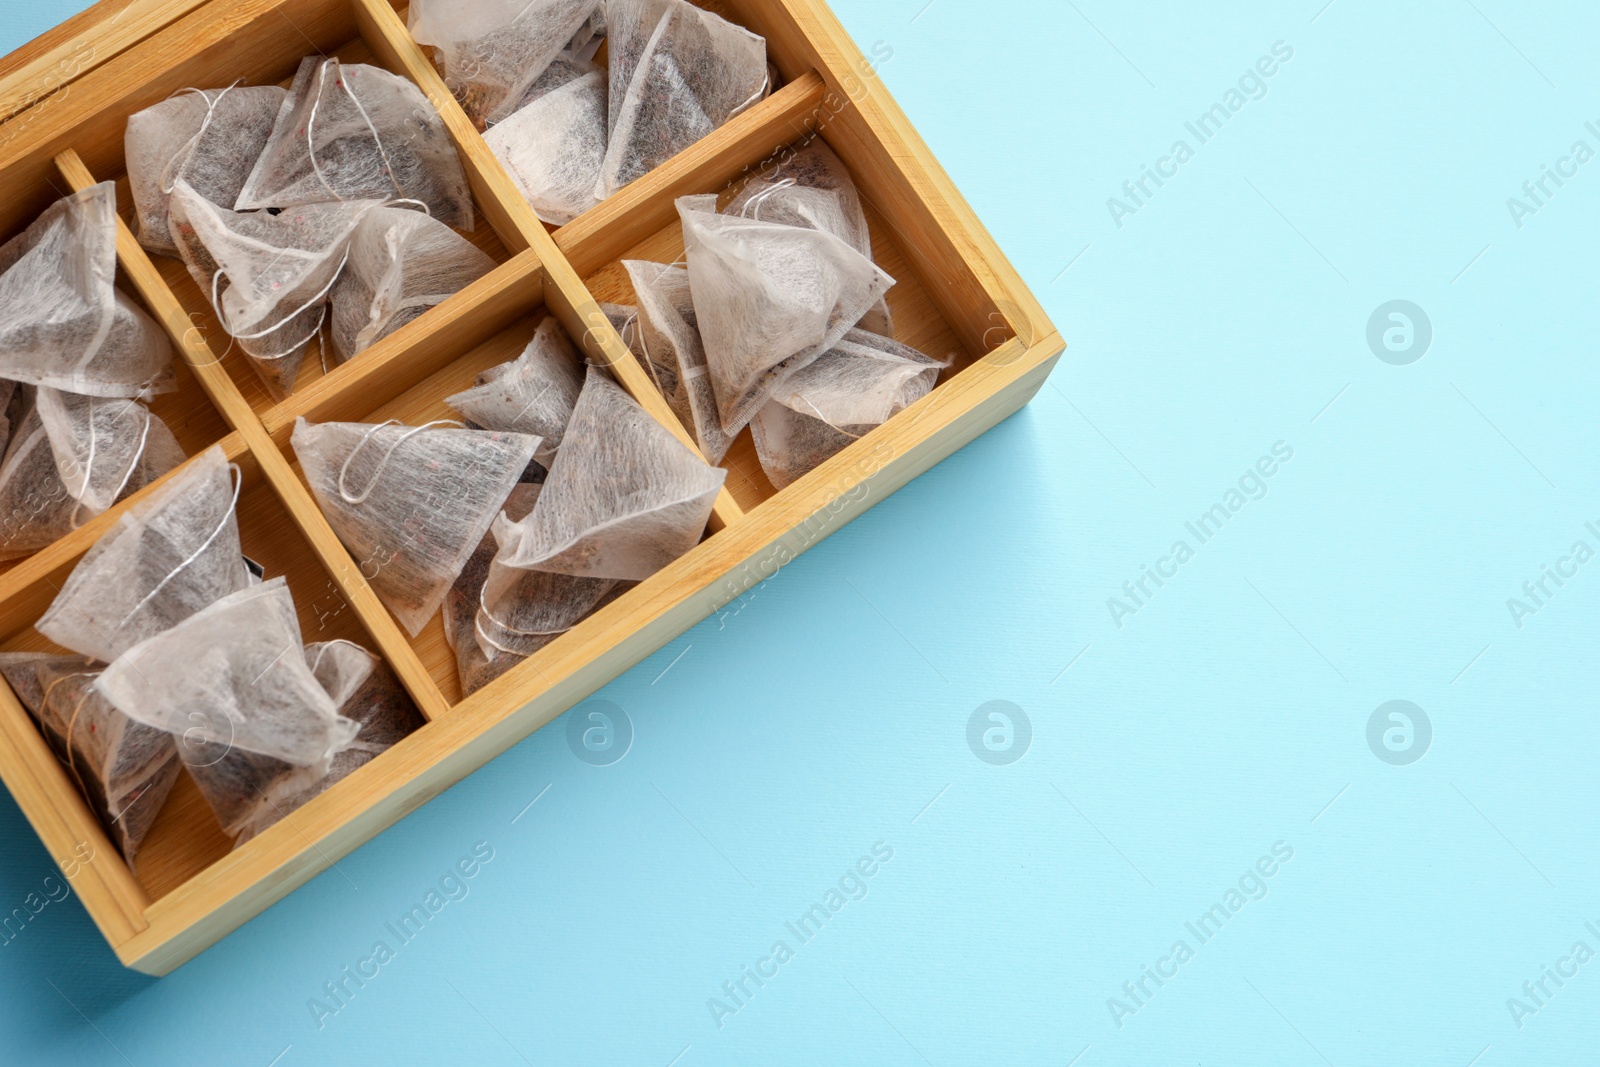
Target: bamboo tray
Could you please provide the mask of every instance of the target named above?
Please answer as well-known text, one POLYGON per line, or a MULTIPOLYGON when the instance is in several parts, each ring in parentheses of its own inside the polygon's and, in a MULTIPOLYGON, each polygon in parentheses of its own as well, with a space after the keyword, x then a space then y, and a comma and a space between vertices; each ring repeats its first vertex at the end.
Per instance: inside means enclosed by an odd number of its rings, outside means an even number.
MULTIPOLYGON (((537 220, 406 29, 403 10, 384 0, 111 0, 113 10, 166 11, 171 21, 123 33, 106 18, 85 19, 103 60, 65 74, 0 127, 0 239, 16 234, 56 198, 104 179, 117 180, 122 219, 132 218, 122 152, 126 118, 184 88, 288 82, 302 56, 316 52, 379 65, 413 79, 439 110, 463 160, 482 219, 472 238, 500 264, 495 271, 329 375, 308 361, 294 396, 274 404, 229 340, 178 260, 150 260, 123 223, 119 236, 119 284, 167 328, 180 354, 179 389, 153 404, 191 456, 217 442, 245 474, 239 510, 244 551, 292 586, 307 641, 349 637, 384 655, 429 721, 411 737, 236 851, 184 775, 142 849, 137 875, 120 857, 20 703, 0 685, 0 775, 123 964, 155 976, 169 972, 785 565, 809 547, 1029 402, 1065 347, 1043 313, 822 0, 700 0, 702 5, 764 36, 781 85, 769 98, 567 226, 551 230, 537 220), (550 314, 654 416, 687 443, 692 441, 596 304, 633 299, 620 259, 674 260, 683 250, 673 199, 683 194, 726 191, 789 145, 819 134, 850 167, 867 207, 876 260, 900 281, 889 294, 898 339, 953 364, 930 395, 781 493, 765 480, 746 431, 724 465, 731 471, 702 544, 471 698, 462 700, 454 660, 437 619, 413 641, 388 614, 315 505, 287 447, 295 419, 418 423, 447 415, 443 398, 471 383, 480 370, 515 357, 539 321, 550 314)), ((80 557, 145 490, 37 555, 0 567, 0 650, 51 648, 32 628, 80 557)), ((74 47, 61 32, 0 65, 0 74, 41 77, 36 56, 74 47)))

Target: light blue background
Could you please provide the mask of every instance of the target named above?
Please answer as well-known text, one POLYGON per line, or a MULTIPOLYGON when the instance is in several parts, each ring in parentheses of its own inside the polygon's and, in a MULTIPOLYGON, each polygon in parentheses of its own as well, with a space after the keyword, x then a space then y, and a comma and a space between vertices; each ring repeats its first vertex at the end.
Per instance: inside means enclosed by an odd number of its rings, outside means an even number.
MULTIPOLYGON (((77 904, 53 905, 0 953, 0 1059, 9 1064, 857 1064, 1574 1064, 1592 1062, 1600 1029, 1600 961, 1592 961, 1518 1028, 1506 1002, 1599 924, 1594 637, 1600 562, 1592 563, 1518 629, 1505 603, 1600 521, 1596 360, 1600 161, 1591 162, 1519 230, 1505 203, 1600 120, 1593 78, 1594 4, 1462 0, 1193 4, 928 0, 836 0, 857 41, 893 48, 882 76, 1071 342, 1059 371, 1028 409, 788 568, 729 616, 700 626, 601 694, 630 711, 638 736, 625 760, 600 769, 575 760, 561 723, 538 734, 164 981, 121 970, 77 904), (319 1030, 306 1004, 480 840, 496 857, 415 941, 319 1030), (1436 334, 1420 363, 1391 367, 1367 348, 1367 318, 1391 298, 1422 305, 1436 334), (1390 767, 1367 748, 1367 718, 1392 698, 1425 708, 1435 737, 1420 763, 1390 767), (1025 708, 1035 735, 1020 763, 991 767, 967 748, 968 715, 996 698, 1025 708), (1280 440, 1295 455, 1211 543, 1199 547, 1184 530, 1280 440), (1184 930, 1280 840, 1294 856, 1208 945, 1184 930), (784 930, 880 840, 895 855, 809 944, 784 930), (1207 145, 1184 130, 1280 40, 1294 55, 1207 145), (1196 155, 1119 229, 1105 202, 1182 137, 1196 155), (719 1029, 706 1002, 782 937, 796 956, 719 1029), (1119 629, 1106 602, 1182 538, 1196 557, 1119 629), (1106 1002, 1182 938, 1196 954, 1119 1029, 1106 1002)), ((0 906, 17 905, 53 868, 13 803, 0 798, 0 906)), ((59 3, 3 16, 7 48, 75 9, 59 3)))

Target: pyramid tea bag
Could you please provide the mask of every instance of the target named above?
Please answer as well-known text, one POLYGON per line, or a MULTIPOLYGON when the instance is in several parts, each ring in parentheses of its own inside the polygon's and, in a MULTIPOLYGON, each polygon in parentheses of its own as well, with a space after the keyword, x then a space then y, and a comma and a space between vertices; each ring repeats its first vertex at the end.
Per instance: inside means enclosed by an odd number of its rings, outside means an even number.
POLYGON ((168 203, 175 183, 182 179, 210 202, 231 209, 271 132, 288 91, 278 86, 236 86, 217 90, 187 90, 129 117, 125 139, 126 168, 138 218, 138 240, 149 252, 177 256, 177 246, 169 230, 168 203))
POLYGON ((101 397, 143 397, 172 388, 171 345, 161 327, 115 287, 117 217, 114 184, 107 181, 57 201, 22 233, 0 247, 0 379, 101 397))
MULTIPOLYGON (((499 547, 493 535, 484 539, 453 587, 445 605, 445 634, 456 655, 463 696, 471 696, 626 590, 632 583, 512 569, 494 563, 499 547)), ((505 514, 508 521, 519 522, 535 507, 542 485, 519 485, 507 502, 505 514)))
POLYGON ((721 464, 733 442, 733 436, 724 432, 700 333, 688 271, 681 267, 637 261, 624 261, 638 298, 638 344, 645 354, 645 361, 681 422, 693 431, 702 453, 712 465, 721 464))
POLYGON ((179 752, 226 833, 237 836, 263 798, 311 785, 328 774, 333 758, 353 741, 360 726, 339 714, 337 706, 306 663, 294 604, 284 579, 279 578, 232 593, 170 629, 137 644, 106 668, 94 688, 128 717, 180 737, 179 752))
POLYGON ((83 505, 80 518, 92 517, 106 511, 132 487, 139 488, 182 464, 187 458, 164 422, 136 400, 106 399, 41 388, 36 391, 36 409, 51 446, 58 473, 68 494, 83 505))
POLYGON ((223 597, 247 587, 249 575, 242 558, 235 509, 238 491, 237 472, 227 461, 219 445, 213 447, 131 509, 82 558, 35 629, 52 641, 83 655, 109 663, 135 645, 174 626, 223 597))
POLYGON ((103 666, 80 657, 25 653, 0 655, 0 669, 27 706, 130 866, 176 781, 182 767, 172 735, 128 719, 92 688, 103 666))
POLYGON ((811 228, 834 234, 870 259, 871 239, 866 217, 857 190, 845 166, 823 140, 813 139, 808 145, 749 180, 723 212, 764 222, 811 228))
POLYGON ((311 341, 317 337, 327 313, 327 299, 345 263, 351 237, 364 217, 383 204, 374 200, 311 204, 287 209, 276 215, 266 212, 233 212, 208 202, 181 180, 175 187, 170 205, 172 231, 194 281, 211 301, 224 326, 243 349, 274 399, 281 400, 289 396, 311 341))
POLYGON ((448 398, 446 402, 475 427, 501 432, 527 434, 542 439, 533 459, 547 468, 555 457, 584 384, 582 364, 559 322, 552 317, 545 318, 518 359, 482 372, 473 388, 448 398))
POLYGON ((602 371, 590 368, 578 403, 537 505, 525 520, 514 524, 502 515, 493 526, 499 551, 495 562, 506 567, 593 578, 642 581, 698 544, 727 472, 710 466, 656 421, 602 371))
POLYGON ((608 103, 608 147, 595 197, 602 200, 696 142, 763 97, 770 86, 764 39, 684 0, 612 0, 607 6, 610 81, 608 103))
POLYGON ((0 470, 0 558, 42 550, 184 462, 183 451, 163 422, 134 400, 83 397, 41 388, 11 442, 0 470))
MULTIPOLYGON (((492 535, 485 535, 452 585, 443 605, 443 626, 447 643, 453 648, 458 648, 458 638, 464 634, 468 641, 472 641, 472 628, 491 563, 497 551, 497 546, 492 535)), ((531 511, 543 487, 535 483, 519 483, 510 493, 502 509, 511 522, 521 521, 531 511)))
POLYGON ((682 197, 677 203, 683 222, 689 277, 712 385, 724 431, 732 437, 752 418, 783 379, 833 347, 884 295, 895 281, 851 245, 829 232, 715 213, 715 196, 682 197))
MULTIPOLYGON (((821 138, 813 138, 807 145, 779 162, 774 168, 751 179, 722 212, 764 222, 805 227, 835 234, 870 260, 872 253, 870 230, 859 195, 845 165, 821 138)), ((893 336, 892 316, 886 299, 881 298, 856 326, 884 336, 893 336)))
MULTIPOLYGON (((463 695, 468 697, 526 657, 510 655, 485 655, 476 638, 474 628, 488 574, 498 548, 493 536, 484 537, 454 582, 443 606, 443 622, 446 641, 456 654, 463 695)), ((519 521, 531 511, 542 489, 541 484, 521 483, 515 487, 505 503, 504 512, 511 521, 519 521)))
POLYGON ((307 57, 302 63, 268 140, 233 207, 236 211, 289 207, 332 201, 409 199, 426 205, 431 216, 446 224, 469 232, 475 226, 473 205, 461 161, 438 113, 413 82, 368 64, 342 64, 335 58, 307 57))
POLYGON ((860 329, 852 330, 839 345, 787 379, 750 424, 762 468, 775 488, 782 489, 930 392, 944 364, 904 345, 860 329))
POLYGON ((347 263, 331 293, 333 345, 341 361, 348 360, 494 269, 495 261, 449 227, 421 212, 384 206, 365 213, 350 239, 347 263))
POLYGON ((529 435, 450 428, 432 424, 414 428, 397 424, 309 423, 300 419, 292 435, 293 448, 321 510, 369 579, 375 592, 412 636, 417 636, 444 602, 445 596, 532 459, 540 440, 529 435))
POLYGON ((599 203, 596 190, 607 147, 607 85, 604 73, 595 69, 540 95, 488 130, 484 139, 541 220, 560 227, 599 203))
POLYGON ((411 35, 420 44, 433 47, 446 84, 478 127, 506 120, 521 101, 527 88, 587 26, 593 37, 591 22, 600 0, 412 0, 408 18, 411 35))
POLYGON ((333 756, 328 773, 310 785, 290 785, 291 776, 285 776, 285 786, 268 792, 239 826, 236 844, 242 844, 318 796, 425 724, 421 715, 388 666, 360 646, 344 640, 307 645, 303 651, 307 665, 338 708, 341 716, 359 725, 359 732, 347 747, 333 756))

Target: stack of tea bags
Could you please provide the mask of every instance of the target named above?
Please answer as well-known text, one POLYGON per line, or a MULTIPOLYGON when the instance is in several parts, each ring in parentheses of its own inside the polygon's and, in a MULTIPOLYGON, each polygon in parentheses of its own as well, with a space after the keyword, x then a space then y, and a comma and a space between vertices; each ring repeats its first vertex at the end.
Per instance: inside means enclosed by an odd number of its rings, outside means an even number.
POLYGON ((39 653, 0 654, 0 671, 37 721, 56 755, 66 767, 130 866, 136 866, 138 851, 183 768, 171 734, 129 720, 92 688, 105 665, 84 657, 39 653))
POLYGON ((289 396, 309 349, 331 318, 333 359, 347 361, 492 269, 493 261, 455 231, 474 227, 474 210, 464 171, 440 117, 414 83, 376 67, 308 56, 288 90, 272 86, 185 91, 130 118, 126 135, 126 154, 142 244, 152 252, 180 257, 232 339, 244 350, 274 400, 289 396))
POLYGON ((749 425, 764 471, 774 486, 782 489, 932 390, 943 364, 896 341, 885 295, 895 281, 873 263, 869 230, 859 196, 842 163, 818 139, 751 181, 720 211, 715 196, 688 196, 677 201, 684 230, 686 267, 625 260, 638 305, 626 311, 620 328, 624 338, 712 462, 719 462, 739 432, 749 425))
POLYGON ((237 516, 238 472, 214 446, 128 513, 82 558, 35 629, 82 658, 17 654, 0 661, 1 668, 69 764, 131 861, 181 766, 188 770, 227 834, 242 841, 266 828, 421 724, 414 707, 366 651, 346 642, 304 647, 291 594, 282 577, 263 582, 250 571, 241 552, 237 516))
POLYGON ((172 348, 164 330, 115 286, 117 221, 114 186, 109 181, 63 198, 45 211, 27 229, 0 248, 0 504, 0 559, 25 554, 45 547, 180 464, 186 457, 167 426, 143 402, 173 388, 172 348))
POLYGON ((544 320, 518 359, 482 374, 474 386, 448 400, 468 421, 417 426, 297 423, 291 442, 315 499, 377 594, 414 637, 443 609, 444 636, 457 653, 464 693, 475 691, 698 543, 727 473, 707 465, 597 368, 584 371, 570 341, 553 319, 544 320))
POLYGON ((493 680, 612 600, 693 548, 700 541, 727 472, 708 465, 645 411, 602 370, 590 366, 563 426, 561 442, 542 485, 521 485, 452 592, 447 611, 447 634, 456 652, 464 690, 470 692, 493 680))
POLYGON ((421 44, 432 46, 444 79, 541 219, 560 226, 693 144, 759 100, 772 88, 763 39, 685 0, 513 0, 414 0, 409 13, 411 34, 421 44), (604 36, 609 70, 591 62, 604 36))

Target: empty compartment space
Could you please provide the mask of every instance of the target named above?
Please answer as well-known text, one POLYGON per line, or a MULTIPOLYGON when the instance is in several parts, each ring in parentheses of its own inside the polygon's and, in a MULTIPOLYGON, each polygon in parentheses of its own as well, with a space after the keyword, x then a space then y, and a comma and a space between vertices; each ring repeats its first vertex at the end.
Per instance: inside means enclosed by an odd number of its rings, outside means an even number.
MULTIPOLYGON (((864 188, 857 184, 870 233, 874 261, 897 282, 886 296, 893 317, 894 339, 950 366, 940 373, 941 383, 970 364, 978 356, 966 349, 936 303, 905 245, 864 188)), ((587 276, 585 283, 596 301, 632 306, 637 300, 623 260, 634 260, 683 265, 685 248, 681 224, 675 214, 668 224, 634 244, 626 253, 587 276)), ((759 463, 751 431, 747 428, 740 433, 722 465, 729 471, 728 488, 743 509, 751 510, 777 493, 759 463)), ((720 190, 705 190, 719 193, 719 208, 731 202, 745 183, 742 179, 720 190)), ((572 250, 572 258, 582 262, 585 254, 581 248, 572 250)), ((762 172, 759 163, 751 173, 762 172)))
MULTIPOLYGON (((235 62, 207 64, 219 71, 193 71, 194 81, 184 83, 202 89, 223 89, 236 81, 240 86, 280 85, 288 89, 303 56, 327 55, 347 64, 366 64, 385 67, 380 54, 361 34, 354 14, 359 0, 328 0, 322 3, 293 5, 315 10, 315 21, 304 27, 286 11, 278 18, 283 32, 274 36, 269 47, 237 47, 231 50, 235 62)), ((239 342, 227 333, 213 307, 210 296, 194 279, 183 261, 175 256, 151 252, 151 261, 256 414, 266 416, 276 404, 239 342)), ((118 191, 119 213, 137 234, 137 217, 127 177, 123 137, 129 115, 166 97, 141 101, 141 107, 103 118, 101 140, 78 148, 97 180, 115 180, 118 191)), ((293 387, 296 394, 339 367, 326 326, 312 343, 293 387)), ((472 231, 457 231, 498 265, 512 257, 483 210, 477 209, 472 231)), ((410 331, 413 323, 397 332, 410 331)))
MULTIPOLYGON (((243 481, 237 509, 242 552, 261 567, 267 579, 285 577, 294 599, 305 644, 347 639, 375 653, 377 649, 279 500, 247 454, 238 460, 243 481)), ((140 849, 135 876, 153 901, 168 893, 232 850, 232 841, 226 837, 192 779, 183 772, 140 849)), ((0 652, 39 651, 66 652, 33 629, 33 622, 48 608, 71 566, 66 566, 14 592, 3 606, 6 632, 0 642, 0 652)), ((57 777, 56 768, 38 769, 57 777)))

